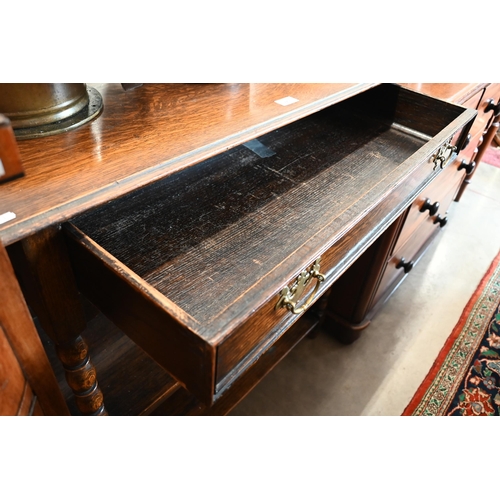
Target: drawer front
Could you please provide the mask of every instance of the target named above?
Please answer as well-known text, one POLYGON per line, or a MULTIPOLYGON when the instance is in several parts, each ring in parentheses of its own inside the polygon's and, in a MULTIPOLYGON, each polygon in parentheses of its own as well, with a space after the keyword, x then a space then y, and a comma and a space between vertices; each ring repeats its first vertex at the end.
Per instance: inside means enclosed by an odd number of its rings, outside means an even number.
POLYGON ((489 102, 492 100, 496 103, 500 100, 500 83, 492 83, 486 87, 485 91, 477 107, 478 113, 470 130, 471 140, 469 144, 459 155, 461 159, 465 159, 467 162, 470 161, 482 139, 482 135, 485 130, 492 115, 492 111, 486 111, 489 102))
MULTIPOLYGON (((395 248, 387 262, 386 267, 372 302, 373 306, 383 297, 388 295, 389 289, 393 288, 403 279, 405 272, 404 267, 396 267, 404 259, 404 263, 415 262, 425 248, 427 244, 447 222, 447 212, 454 199, 464 174, 453 167, 449 169, 449 174, 438 177, 432 184, 431 193, 439 192, 440 206, 436 214, 432 216, 426 215, 419 225, 413 224, 410 231, 404 226, 395 248), (406 235, 406 239, 401 242, 401 235, 406 235)), ((413 220, 412 211, 420 215, 418 204, 410 209, 407 219, 413 220)))
POLYGON ((455 161, 427 186, 412 204, 409 211, 394 249, 397 253, 423 222, 436 215, 446 212, 453 198, 448 200, 450 191, 455 193, 465 175, 465 170, 457 170, 461 162, 455 161), (425 206, 429 206, 429 208, 421 211, 425 206), (434 213, 437 207, 436 213, 434 213))
MULTIPOLYGON (((278 293, 252 314, 252 317, 241 326, 218 347, 217 352, 216 385, 215 392, 219 392, 226 387, 252 364, 294 323, 303 315, 305 310, 296 315, 285 307, 276 309, 280 297, 278 293)), ((323 283, 319 283, 316 278, 312 280, 306 288, 298 306, 310 300, 314 300, 323 294, 326 289, 323 283), (313 292, 318 283, 318 292, 313 292)), ((328 265, 328 255, 324 255, 320 261, 320 270, 321 274, 325 273, 328 265)), ((307 271, 311 269, 312 265, 303 268, 307 271)), ((297 281, 292 280, 290 287, 297 281)))
MULTIPOLYGON (((300 317, 285 309, 274 309, 280 296, 276 294, 266 304, 253 314, 251 318, 217 347, 216 392, 224 388, 252 363, 290 326, 300 317)), ((320 270, 325 276, 327 282, 333 282, 329 277, 330 272, 338 262, 339 247, 336 245, 324 252, 320 259, 320 270)), ((433 154, 416 169, 412 177, 412 183, 419 185, 423 184, 436 170, 434 159, 435 155, 433 154)), ((447 166, 435 179, 431 185, 440 180, 439 187, 433 188, 438 191, 443 190, 441 186, 447 183, 457 173, 447 166)), ((314 283, 310 283, 308 288, 305 292, 303 302, 308 300, 309 295, 314 287, 314 283)), ((431 222, 426 225, 426 231, 440 229, 431 222)), ((320 284, 317 296, 320 296, 327 287, 320 284)), ((294 277, 287 285, 291 287, 297 277, 294 277)), ((429 219, 428 215, 422 214, 423 219, 429 219)), ((310 264, 303 269, 307 269, 312 265, 310 264)))
MULTIPOLYGON (((302 316, 309 306, 307 302, 313 302, 323 294, 328 288, 325 283, 328 279, 331 270, 336 262, 337 248, 333 246, 315 261, 319 264, 318 271, 323 277, 311 277, 306 285, 302 293, 298 290, 295 309, 297 314, 285 306, 281 293, 276 294, 257 311, 253 313, 251 318, 247 321, 222 343, 218 346, 217 357, 216 392, 228 384, 252 363, 273 343, 278 339, 283 332, 302 316)), ((300 280, 305 276, 300 272, 286 285, 291 292, 295 285, 301 286, 300 280)), ((310 272, 314 266, 314 262, 302 268, 304 273, 310 272)))
POLYGON ((386 267, 373 298, 371 307, 373 307, 383 298, 387 297, 389 294, 411 270, 420 253, 425 247, 428 241, 436 235, 440 228, 439 225, 435 225, 429 217, 412 235, 403 246, 393 253, 393 255, 388 259, 386 267), (406 268, 401 265, 405 264, 406 268))

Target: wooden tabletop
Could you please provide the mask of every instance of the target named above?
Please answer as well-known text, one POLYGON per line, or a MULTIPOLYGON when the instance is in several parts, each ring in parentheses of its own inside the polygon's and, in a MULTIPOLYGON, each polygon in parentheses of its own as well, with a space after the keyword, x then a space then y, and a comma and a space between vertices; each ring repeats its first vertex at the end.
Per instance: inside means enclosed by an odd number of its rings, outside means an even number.
POLYGON ((6 246, 50 225, 62 222, 75 215, 253 138, 368 89, 376 84, 147 84, 127 92, 118 84, 89 84, 101 93, 104 103, 103 113, 95 120, 75 130, 48 137, 18 141, 21 156, 26 176, 0 185, 0 217, 7 212, 15 213, 15 218, 0 224, 0 240, 6 246), (288 97, 293 99, 286 105, 275 102, 288 97))

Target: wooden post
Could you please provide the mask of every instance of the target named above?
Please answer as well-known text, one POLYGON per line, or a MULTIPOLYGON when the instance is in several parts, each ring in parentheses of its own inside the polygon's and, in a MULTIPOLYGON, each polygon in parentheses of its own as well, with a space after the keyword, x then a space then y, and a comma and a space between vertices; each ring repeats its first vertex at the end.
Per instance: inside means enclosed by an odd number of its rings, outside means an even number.
POLYGON ((95 369, 90 360, 87 344, 81 336, 86 324, 82 306, 76 286, 64 239, 59 227, 53 226, 22 240, 13 250, 12 254, 16 269, 21 278, 25 293, 45 332, 55 342, 57 354, 64 367, 67 381, 74 394, 77 407, 83 415, 106 415, 102 393, 99 387, 95 369))

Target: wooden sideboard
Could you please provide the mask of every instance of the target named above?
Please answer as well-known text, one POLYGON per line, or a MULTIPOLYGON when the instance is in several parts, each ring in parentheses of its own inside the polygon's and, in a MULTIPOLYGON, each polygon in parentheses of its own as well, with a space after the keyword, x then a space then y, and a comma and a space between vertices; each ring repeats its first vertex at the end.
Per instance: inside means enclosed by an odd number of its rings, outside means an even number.
POLYGON ((461 85, 442 100, 430 99, 420 87, 368 84, 239 84, 145 85, 126 93, 119 84, 94 85, 104 98, 104 111, 98 119, 74 131, 41 139, 18 141, 26 176, 0 186, 0 213, 13 212, 16 217, 0 226, 0 238, 8 251, 27 301, 39 323, 40 334, 71 412, 87 414, 226 414, 289 350, 319 323, 338 314, 332 305, 332 289, 377 245, 384 247, 371 271, 374 282, 380 279, 391 258, 417 233, 443 226, 436 214, 420 216, 421 195, 431 199, 445 192, 442 208, 454 198, 466 168, 454 168, 476 139, 466 140, 476 112, 450 103, 470 100, 490 87, 486 85, 461 85), (306 296, 295 304, 290 291, 307 282, 306 296), (115 325, 87 302, 88 297, 115 325))

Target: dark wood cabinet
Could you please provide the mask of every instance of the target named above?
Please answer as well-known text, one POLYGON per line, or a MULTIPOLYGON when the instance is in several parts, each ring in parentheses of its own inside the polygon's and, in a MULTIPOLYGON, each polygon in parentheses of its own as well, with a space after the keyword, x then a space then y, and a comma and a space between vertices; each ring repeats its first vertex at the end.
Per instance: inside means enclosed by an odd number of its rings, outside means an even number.
MULTIPOLYGON (((79 288, 98 308, 204 404, 211 406, 289 329, 314 302, 354 260, 355 252, 362 253, 406 208, 422 192, 431 191, 431 181, 448 174, 448 166, 464 143, 475 112, 388 84, 378 86, 278 128, 151 185, 78 216, 65 225, 72 262, 79 288)), ((424 223, 424 213, 415 233, 434 231, 434 222, 424 223)), ((408 259, 415 258, 418 243, 407 243, 408 259)), ((391 276, 393 262, 388 260, 386 276, 391 276)))
POLYGON ((446 225, 448 206, 457 195, 467 171, 460 160, 474 147, 476 109, 489 86, 483 85, 447 88, 458 99, 427 95, 421 89, 389 84, 146 85, 125 93, 119 85, 96 85, 104 100, 103 114, 91 124, 58 136, 18 142, 26 176, 1 185, 0 213, 12 211, 16 218, 0 226, 0 236, 8 248, 26 297, 41 323, 41 334, 65 397, 73 411, 88 414, 226 414, 294 345, 323 321, 344 341, 352 341, 411 269, 434 236, 446 225), (86 326, 76 297, 80 293, 98 308, 88 305, 86 326))

